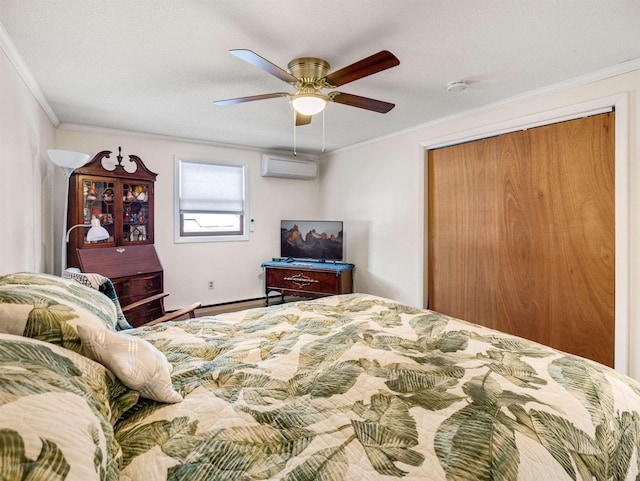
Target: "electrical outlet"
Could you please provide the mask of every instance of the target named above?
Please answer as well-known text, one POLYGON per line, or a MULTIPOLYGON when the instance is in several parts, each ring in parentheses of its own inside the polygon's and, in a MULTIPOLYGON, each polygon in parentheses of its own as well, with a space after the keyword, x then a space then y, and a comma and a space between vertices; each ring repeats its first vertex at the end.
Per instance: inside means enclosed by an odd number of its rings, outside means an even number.
POLYGON ((214 289, 215 285, 213 280, 212 280, 208 282, 208 288, 210 289, 214 289))

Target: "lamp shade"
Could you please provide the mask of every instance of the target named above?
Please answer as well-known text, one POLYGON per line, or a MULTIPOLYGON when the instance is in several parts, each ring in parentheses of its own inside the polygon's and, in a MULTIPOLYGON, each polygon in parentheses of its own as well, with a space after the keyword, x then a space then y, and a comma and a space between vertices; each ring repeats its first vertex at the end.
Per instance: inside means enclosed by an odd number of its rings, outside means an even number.
POLYGON ((52 162, 58 166, 67 169, 76 169, 86 164, 90 158, 89 154, 64 150, 49 149, 47 152, 52 162))
POLYGON ((293 108, 299 113, 305 115, 314 115, 323 111, 327 104, 326 99, 321 96, 314 94, 295 95, 291 101, 293 108))
POLYGON ((86 235, 87 241, 92 242, 98 241, 105 240, 109 238, 109 233, 105 228, 101 226, 99 219, 94 216, 91 222, 91 226, 88 231, 86 235))

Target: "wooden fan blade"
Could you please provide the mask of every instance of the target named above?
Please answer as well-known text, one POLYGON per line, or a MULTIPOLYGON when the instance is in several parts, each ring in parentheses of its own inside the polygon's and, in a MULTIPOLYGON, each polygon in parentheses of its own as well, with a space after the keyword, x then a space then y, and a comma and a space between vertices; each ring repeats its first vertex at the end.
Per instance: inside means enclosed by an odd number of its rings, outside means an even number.
POLYGON ((264 94, 237 98, 221 100, 217 100, 213 102, 215 105, 219 105, 223 106, 259 100, 262 100, 286 96, 290 96, 290 94, 283 92, 278 92, 276 93, 264 94))
POLYGON ((331 101, 333 102, 364 109, 374 111, 381 113, 386 113, 395 107, 395 104, 369 98, 346 93, 336 92, 332 92, 331 101))
POLYGON ((312 117, 311 115, 307 115, 301 114, 295 111, 295 126, 299 126, 306 125, 311 123, 312 117))
POLYGON ((391 52, 384 50, 352 64, 328 75, 326 78, 327 83, 336 87, 340 86, 359 79, 399 65, 399 61, 391 52))
POLYGON ((233 55, 256 67, 257 67, 287 83, 297 83, 298 79, 286 71, 250 50, 241 49, 228 50, 233 55))

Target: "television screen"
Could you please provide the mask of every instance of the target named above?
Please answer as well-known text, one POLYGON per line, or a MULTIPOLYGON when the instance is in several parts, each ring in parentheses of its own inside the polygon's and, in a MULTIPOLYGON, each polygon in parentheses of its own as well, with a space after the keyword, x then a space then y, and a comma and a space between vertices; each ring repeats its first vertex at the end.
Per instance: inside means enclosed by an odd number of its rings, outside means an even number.
POLYGON ((309 259, 319 261, 343 261, 343 221, 315 221, 293 220, 281 220, 281 250, 280 254, 282 258, 309 259))

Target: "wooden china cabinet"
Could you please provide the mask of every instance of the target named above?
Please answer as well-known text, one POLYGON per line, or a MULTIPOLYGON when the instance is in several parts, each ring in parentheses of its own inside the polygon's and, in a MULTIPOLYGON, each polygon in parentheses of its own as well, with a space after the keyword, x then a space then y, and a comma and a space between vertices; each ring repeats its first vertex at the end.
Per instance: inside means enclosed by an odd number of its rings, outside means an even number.
MULTIPOLYGON (((163 292, 163 270, 154 247, 154 183, 157 175, 149 170, 138 156, 129 155, 127 161, 123 158, 119 147, 117 157, 113 160, 111 151, 100 151, 88 164, 75 170, 70 179, 69 194, 68 225, 89 224, 94 217, 100 220, 100 224, 109 232, 109 239, 92 243, 86 240, 86 229, 78 228, 71 231, 67 248, 68 267, 79 267, 84 272, 98 273, 111 279, 123 306, 163 292)), ((157 301, 154 305, 143 305, 135 312, 128 313, 127 318, 132 325, 138 325, 162 315, 162 305, 157 301)))

